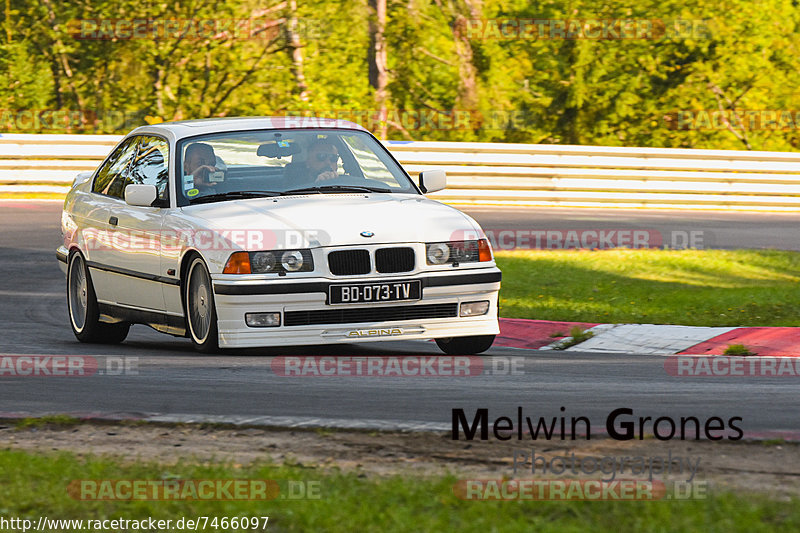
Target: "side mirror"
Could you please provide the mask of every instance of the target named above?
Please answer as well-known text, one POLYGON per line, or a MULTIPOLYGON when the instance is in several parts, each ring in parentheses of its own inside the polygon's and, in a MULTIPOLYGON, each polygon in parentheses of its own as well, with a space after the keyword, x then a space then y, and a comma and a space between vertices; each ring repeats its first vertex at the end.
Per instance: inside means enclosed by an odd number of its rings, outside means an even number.
POLYGON ((439 169, 434 170, 428 170, 420 172, 419 177, 419 186, 424 194, 440 191, 446 188, 446 174, 445 170, 439 169))
POLYGON ((145 184, 130 184, 126 186, 124 193, 126 203, 133 206, 146 207, 150 207, 157 198, 157 190, 155 185, 145 184))

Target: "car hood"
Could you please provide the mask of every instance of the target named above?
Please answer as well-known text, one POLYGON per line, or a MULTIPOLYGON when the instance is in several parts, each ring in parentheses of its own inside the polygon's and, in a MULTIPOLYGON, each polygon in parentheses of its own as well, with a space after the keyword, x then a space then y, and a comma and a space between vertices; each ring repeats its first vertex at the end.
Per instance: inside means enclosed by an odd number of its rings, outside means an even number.
MULTIPOLYGON (((210 229, 221 231, 275 232, 279 249, 281 242, 293 241, 298 233, 307 238, 303 246, 334 246, 404 242, 432 242, 475 238, 482 233, 475 220, 456 209, 420 195, 371 193, 367 194, 322 194, 239 200, 196 205, 182 208, 184 220, 196 229, 210 229), (372 233, 370 237, 362 236, 363 232, 372 233), (285 232, 293 234, 284 240, 285 232)), ((274 240, 269 238, 265 241, 269 243, 274 240)))

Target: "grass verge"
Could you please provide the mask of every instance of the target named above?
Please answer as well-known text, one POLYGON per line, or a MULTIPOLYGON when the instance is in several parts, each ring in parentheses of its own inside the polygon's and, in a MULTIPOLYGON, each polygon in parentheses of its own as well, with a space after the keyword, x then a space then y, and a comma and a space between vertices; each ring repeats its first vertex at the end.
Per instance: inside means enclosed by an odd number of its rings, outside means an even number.
POLYGON ((201 516, 218 517, 270 516, 267 531, 507 531, 575 532, 590 530, 599 532, 638 531, 642 532, 683 531, 756 532, 800 530, 800 506, 796 500, 779 502, 760 495, 739 495, 731 493, 711 493, 706 500, 631 502, 517 502, 464 501, 455 496, 452 489, 456 477, 425 479, 399 476, 380 478, 298 465, 278 466, 270 464, 243 465, 183 462, 169 466, 152 463, 119 464, 115 459, 89 455, 80 458, 68 453, 36 455, 21 451, 2 450, 0 454, 0 498, 3 516, 26 518, 36 521, 39 516, 64 519, 177 519, 201 516), (72 480, 99 480, 230 479, 275 479, 282 490, 287 481, 316 483, 319 499, 278 499, 271 501, 84 501, 68 496, 67 487, 72 480))
POLYGON ((503 283, 500 295, 501 317, 607 323, 647 323, 707 326, 800 326, 800 252, 765 250, 620 250, 599 251, 549 250, 497 251, 497 262, 503 273, 503 283))

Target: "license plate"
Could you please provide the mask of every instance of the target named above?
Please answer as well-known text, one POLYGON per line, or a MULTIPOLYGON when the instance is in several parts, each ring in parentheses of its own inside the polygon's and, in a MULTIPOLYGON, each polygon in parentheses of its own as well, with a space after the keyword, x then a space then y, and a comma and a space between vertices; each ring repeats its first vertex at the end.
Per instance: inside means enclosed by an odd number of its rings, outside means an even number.
POLYGON ((329 289, 329 304, 366 303, 411 300, 419 300, 421 296, 421 280, 409 280, 383 283, 366 283, 331 285, 329 289))

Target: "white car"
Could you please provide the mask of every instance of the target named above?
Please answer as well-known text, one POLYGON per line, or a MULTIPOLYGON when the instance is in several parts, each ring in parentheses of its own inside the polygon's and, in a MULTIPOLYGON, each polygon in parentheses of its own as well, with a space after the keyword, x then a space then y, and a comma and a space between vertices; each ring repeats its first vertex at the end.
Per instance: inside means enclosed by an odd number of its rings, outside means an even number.
POLYGON ((383 145, 364 128, 349 122, 322 119, 261 117, 185 121, 140 127, 126 136, 95 171, 79 174, 65 200, 62 217, 63 243, 56 252, 67 279, 67 301, 71 327, 80 342, 123 342, 132 323, 146 324, 164 333, 189 337, 198 350, 208 352, 221 348, 348 343, 364 341, 434 339, 447 354, 473 354, 488 350, 498 332, 497 303, 501 277, 485 234, 470 216, 423 195, 445 188, 444 170, 423 171, 417 185, 383 145))

